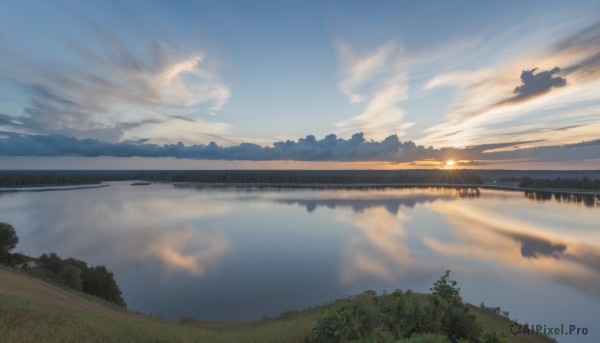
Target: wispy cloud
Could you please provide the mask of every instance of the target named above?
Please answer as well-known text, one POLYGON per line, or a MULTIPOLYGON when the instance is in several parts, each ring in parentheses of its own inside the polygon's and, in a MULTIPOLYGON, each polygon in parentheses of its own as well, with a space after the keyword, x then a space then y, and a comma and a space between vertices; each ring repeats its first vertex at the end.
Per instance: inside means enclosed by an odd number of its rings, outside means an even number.
POLYGON ((380 139, 393 134, 403 135, 405 129, 413 124, 403 122, 405 110, 400 107, 401 102, 407 98, 408 90, 408 73, 406 60, 402 60, 401 49, 392 42, 385 43, 372 52, 358 54, 348 42, 338 41, 336 45, 340 67, 338 86, 341 92, 347 95, 352 103, 365 103, 364 108, 360 114, 350 119, 336 123, 341 134, 346 135, 354 132, 361 131, 371 138, 380 139))
MULTIPOLYGON (((23 105, 23 113, 11 113, 10 121, 4 120, 4 125, 40 133, 66 134, 84 138, 95 138, 116 142, 126 136, 131 136, 130 130, 142 128, 149 124, 159 124, 168 129, 181 123, 175 116, 193 118, 204 113, 213 114, 222 109, 231 94, 229 87, 220 73, 218 61, 206 51, 195 49, 188 51, 176 51, 165 44, 157 41, 146 44, 139 44, 137 50, 101 28, 95 27, 96 39, 88 44, 72 44, 68 59, 59 62, 48 59, 44 60, 22 55, 7 42, 0 42, 0 50, 4 56, 0 65, 0 70, 5 77, 9 78, 28 95, 29 101, 23 105)), ((199 133, 211 131, 215 134, 228 134, 228 126, 222 123, 211 123, 196 119, 196 127, 206 127, 199 133)))
POLYGON ((575 32, 569 33, 547 45, 527 51, 509 61, 498 66, 473 70, 453 71, 432 77, 424 86, 424 90, 431 90, 441 86, 454 86, 458 92, 444 122, 424 130, 425 136, 418 142, 440 146, 462 146, 500 141, 508 135, 515 140, 535 140, 539 146, 563 143, 572 143, 583 140, 597 138, 599 121, 593 110, 583 117, 577 114, 599 100, 597 90, 600 83, 600 24, 596 21, 575 32), (553 127, 569 127, 574 130, 566 130, 558 135, 546 134, 553 127))

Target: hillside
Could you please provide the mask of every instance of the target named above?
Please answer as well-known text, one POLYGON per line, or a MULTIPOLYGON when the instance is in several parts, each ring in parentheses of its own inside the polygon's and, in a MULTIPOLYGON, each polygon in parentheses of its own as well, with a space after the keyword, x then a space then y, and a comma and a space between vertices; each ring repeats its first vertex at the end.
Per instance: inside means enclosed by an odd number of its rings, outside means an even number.
MULTIPOLYGON (((190 320, 184 320, 180 323, 127 312, 123 309, 87 295, 69 290, 60 288, 0 265, 0 336, 4 342, 80 342, 84 341, 105 342, 304 342, 317 318, 327 309, 340 306, 348 301, 341 300, 334 303, 297 312, 290 312, 277 318, 245 323, 220 323, 190 320)), ((473 307, 473 312, 480 320, 485 331, 506 332, 510 320, 473 307)), ((511 342, 551 342, 547 338, 539 336, 519 336, 511 338, 511 342)))

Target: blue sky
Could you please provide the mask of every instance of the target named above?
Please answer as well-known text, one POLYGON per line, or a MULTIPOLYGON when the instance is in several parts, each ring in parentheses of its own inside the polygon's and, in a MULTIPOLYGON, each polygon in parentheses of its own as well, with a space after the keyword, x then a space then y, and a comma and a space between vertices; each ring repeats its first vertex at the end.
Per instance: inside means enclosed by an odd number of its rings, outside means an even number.
POLYGON ((158 166, 167 157, 169 168, 236 167, 277 166, 263 161, 288 161, 283 166, 400 168, 407 167, 436 167, 453 158, 461 167, 528 168, 600 168, 600 2, 579 0, 576 6, 563 1, 373 1, 23 1, 0 2, 0 160, 3 168, 40 165, 41 169, 60 165, 63 157, 83 156, 81 166, 100 156, 115 157, 107 163, 114 168, 135 166, 143 158, 158 166))

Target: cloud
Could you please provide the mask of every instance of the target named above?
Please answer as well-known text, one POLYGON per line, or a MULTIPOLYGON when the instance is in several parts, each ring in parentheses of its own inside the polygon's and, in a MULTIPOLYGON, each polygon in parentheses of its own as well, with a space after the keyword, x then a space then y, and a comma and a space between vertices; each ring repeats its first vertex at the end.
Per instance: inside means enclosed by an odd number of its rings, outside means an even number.
POLYGON ((454 70, 434 76, 425 83, 423 90, 432 91, 441 86, 454 86, 457 92, 444 121, 424 130, 425 136, 418 141, 423 144, 461 146, 498 141, 499 137, 508 136, 516 140, 528 140, 540 137, 558 144, 571 143, 587 139, 597 138, 598 122, 596 112, 590 110, 584 117, 577 114, 597 98, 600 79, 600 24, 597 20, 576 31, 572 31, 543 46, 537 45, 492 68, 488 67, 472 70, 454 70), (546 134, 553 127, 565 127, 573 125, 582 125, 555 135, 546 134))
POLYGON ((552 76, 560 71, 560 68, 556 67, 549 71, 545 71, 534 74, 537 68, 530 70, 524 70, 521 74, 522 85, 516 87, 514 91, 517 95, 510 101, 521 101, 533 96, 541 95, 549 91, 553 88, 564 87, 567 83, 565 78, 552 76))
MULTIPOLYGON (((468 120, 484 114, 499 107, 520 102, 524 102, 536 97, 550 92, 552 88, 559 88, 567 85, 567 80, 559 76, 553 76, 560 72, 560 68, 556 67, 548 71, 537 72, 538 68, 522 71, 520 77, 522 84, 515 87, 513 93, 514 95, 510 95, 506 92, 506 82, 497 82, 501 78, 507 79, 506 77, 498 75, 498 71, 494 72, 487 69, 472 71, 462 71, 439 75, 428 81, 424 87, 427 90, 440 86, 449 85, 461 87, 463 91, 470 92, 485 87, 487 92, 491 92, 492 95, 472 100, 470 99, 458 106, 458 111, 452 115, 453 122, 468 120), (499 89, 497 83, 505 89, 499 89)), ((459 130, 455 133, 448 133, 444 136, 450 136, 465 130, 459 130)))
POLYGON ((569 57, 571 60, 564 70, 565 74, 573 74, 579 78, 586 79, 595 79, 599 77, 600 63, 600 20, 585 27, 584 27, 572 34, 556 42, 552 48, 552 53, 569 57))
MULTIPOLYGON (((177 51, 164 43, 156 41, 146 44, 128 45, 100 26, 92 24, 96 37, 85 44, 72 43, 70 52, 58 62, 50 58, 42 59, 32 55, 24 56, 6 42, 0 42, 0 51, 5 57, 0 63, 0 72, 10 80, 27 95, 28 101, 22 104, 22 113, 10 113, 10 118, 1 118, 3 125, 44 134, 64 134, 81 138, 92 138, 115 142, 121 140, 127 132, 151 124, 161 124, 166 127, 179 123, 174 117, 193 119, 204 112, 213 115, 222 109, 231 94, 230 88, 224 80, 217 56, 212 51, 193 48, 177 51)), ((196 120, 196 125, 205 124, 207 132, 216 126, 205 121, 196 120)), ((219 129, 215 133, 220 134, 227 130, 219 129)))
POLYGON ((361 113, 351 119, 338 122, 336 126, 343 136, 360 130, 370 137, 380 139, 393 134, 403 135, 405 129, 413 124, 403 122, 405 112, 399 104, 407 98, 408 88, 408 77, 407 62, 402 60, 400 49, 392 42, 385 43, 374 51, 369 53, 357 54, 348 42, 339 41, 336 46, 340 65, 338 87, 340 91, 349 97, 351 103, 366 103, 361 113))
POLYGON ((314 135, 309 135, 296 141, 289 140, 276 142, 269 146, 263 146, 252 143, 244 143, 228 146, 222 146, 213 141, 208 144, 199 144, 187 145, 183 143, 158 145, 141 138, 115 143, 92 139, 80 139, 63 135, 30 135, 7 132, 0 132, 0 156, 73 156, 96 157, 101 156, 124 157, 172 157, 186 159, 264 161, 382 161, 398 163, 425 161, 434 166, 449 159, 457 161, 459 167, 478 166, 506 161, 549 162, 582 161, 596 160, 600 153, 600 140, 587 141, 575 144, 541 146, 529 148, 520 148, 532 141, 517 141, 501 143, 476 145, 463 148, 435 148, 418 145, 411 141, 401 142, 396 134, 379 141, 367 141, 362 133, 356 133, 349 139, 343 139, 331 134, 318 141, 314 135))
POLYGON ((442 86, 453 86, 465 88, 472 84, 474 84, 493 77, 495 70, 488 68, 470 71, 459 71, 436 75, 427 82, 423 88, 427 90, 442 86))
POLYGON ((360 102, 364 101, 363 95, 358 94, 359 89, 374 76, 383 72, 387 69, 395 47, 391 42, 384 44, 371 53, 366 53, 358 57, 348 42, 340 40, 336 45, 340 65, 338 86, 341 92, 350 97, 352 103, 360 102))

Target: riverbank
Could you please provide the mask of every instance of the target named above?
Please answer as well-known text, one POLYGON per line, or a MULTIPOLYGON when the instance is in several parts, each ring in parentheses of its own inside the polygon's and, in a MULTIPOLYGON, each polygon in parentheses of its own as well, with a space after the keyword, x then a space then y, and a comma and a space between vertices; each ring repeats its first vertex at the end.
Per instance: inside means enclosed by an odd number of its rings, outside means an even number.
POLYGON ((85 184, 63 185, 35 185, 29 186, 29 185, 10 187, 0 187, 0 192, 26 192, 49 191, 74 190, 82 189, 101 188, 110 186, 110 183, 102 183, 98 184, 85 184))

